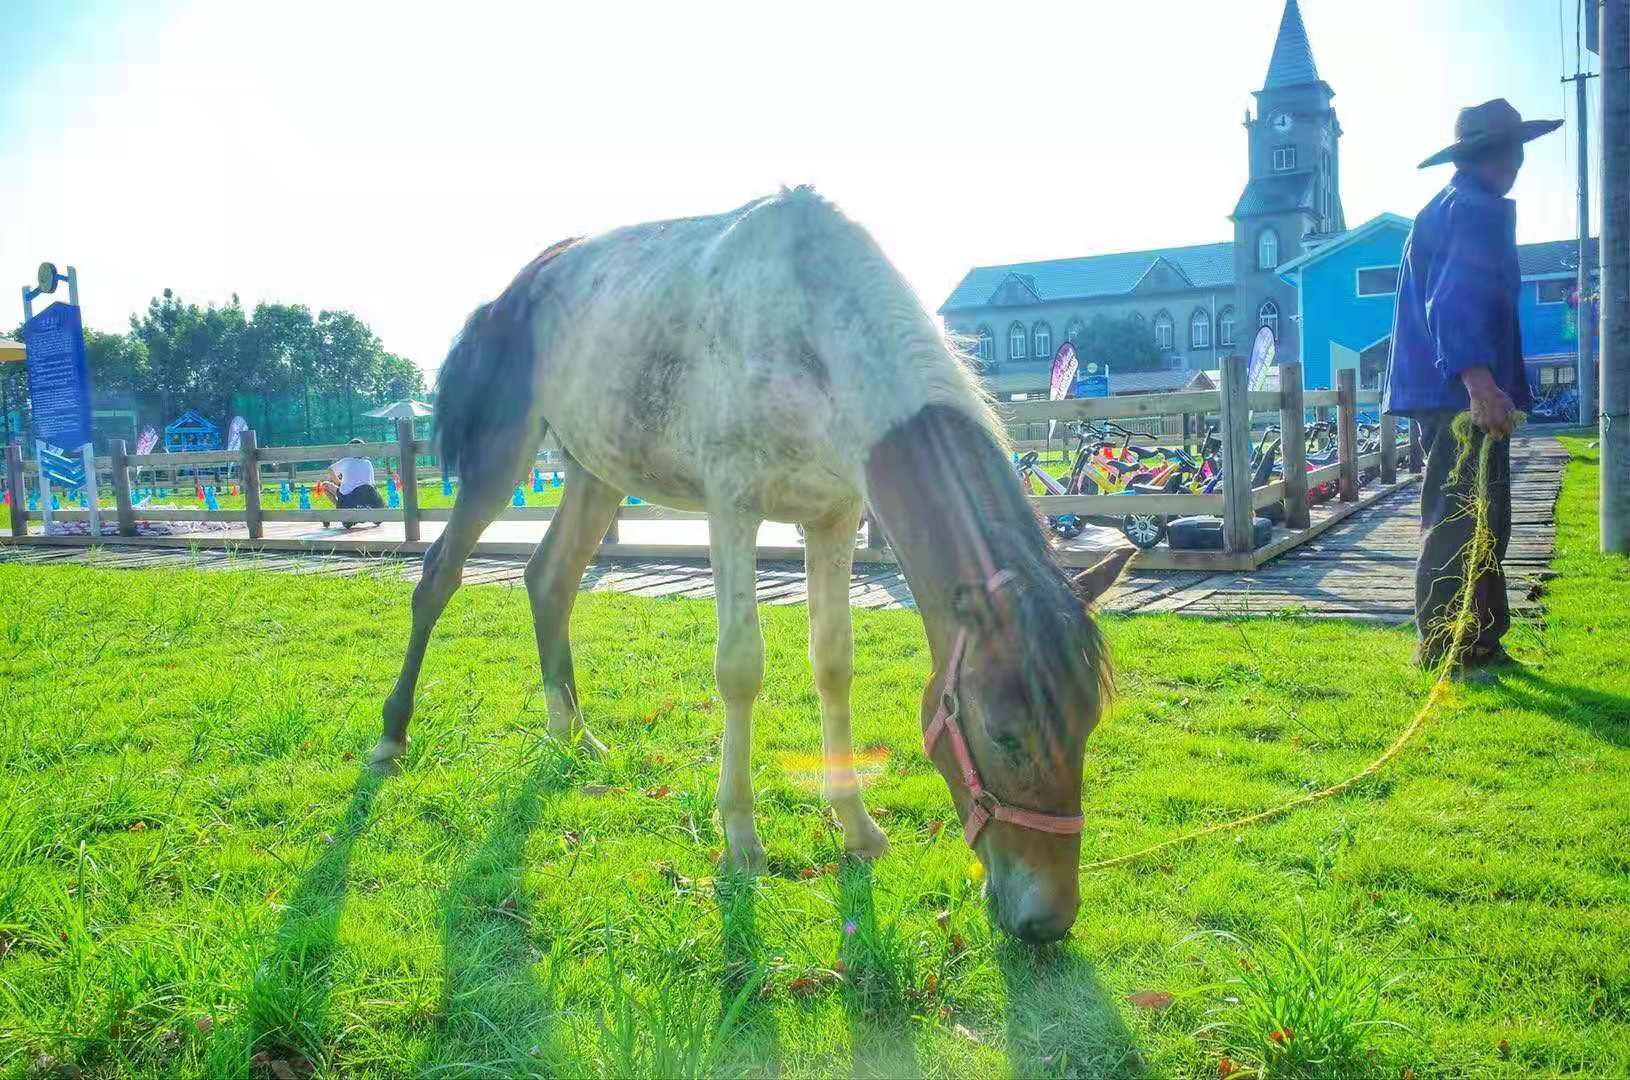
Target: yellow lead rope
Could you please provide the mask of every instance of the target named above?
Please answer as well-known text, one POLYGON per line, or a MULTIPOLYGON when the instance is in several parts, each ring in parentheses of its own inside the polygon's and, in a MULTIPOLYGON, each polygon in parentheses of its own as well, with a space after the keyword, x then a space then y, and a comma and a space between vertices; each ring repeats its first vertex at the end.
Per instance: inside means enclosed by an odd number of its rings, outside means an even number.
MULTIPOLYGON (((1158 853, 1193 843, 1209 836, 1253 826, 1342 793, 1375 774, 1392 761, 1421 730, 1447 697, 1453 684, 1450 677, 1469 634, 1476 629, 1475 583, 1494 558, 1494 539, 1488 525, 1488 488, 1492 439, 1484 435, 1478 449, 1475 496, 1472 502, 1474 528, 1454 609, 1432 636, 1448 633, 1450 645, 1439 664, 1436 677, 1422 708, 1384 752, 1359 772, 1331 786, 1250 815, 1215 824, 1121 855, 1083 865, 1082 872, 1098 871, 1125 865, 1158 853)), ((1475 432, 1468 413, 1456 416, 1452 428, 1460 449, 1450 479, 1458 479, 1471 453, 1475 432)), ((1517 423, 1523 422, 1523 414, 1517 413, 1517 423)))

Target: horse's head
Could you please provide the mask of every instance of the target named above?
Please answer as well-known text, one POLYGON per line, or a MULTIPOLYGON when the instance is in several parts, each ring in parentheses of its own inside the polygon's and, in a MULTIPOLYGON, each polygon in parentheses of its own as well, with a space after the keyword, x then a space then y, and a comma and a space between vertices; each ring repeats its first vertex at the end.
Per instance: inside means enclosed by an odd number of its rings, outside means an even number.
POLYGON ((930 754, 951 789, 968 840, 987 872, 987 900, 992 918, 1007 931, 1032 944, 1055 940, 1069 931, 1077 913, 1082 767, 1087 737, 1099 719, 1107 684, 1106 653, 1086 606, 1116 581, 1132 552, 1117 551, 1070 581, 1047 560, 1000 571, 987 581, 961 586, 953 604, 958 626, 950 657, 926 691, 922 715, 930 754))

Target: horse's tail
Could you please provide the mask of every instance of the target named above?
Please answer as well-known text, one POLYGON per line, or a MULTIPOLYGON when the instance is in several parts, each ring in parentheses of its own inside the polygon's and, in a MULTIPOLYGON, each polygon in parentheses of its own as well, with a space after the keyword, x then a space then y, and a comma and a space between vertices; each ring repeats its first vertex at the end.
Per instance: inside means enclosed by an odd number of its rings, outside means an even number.
POLYGON ((533 424, 536 391, 534 319, 538 293, 533 287, 537 272, 577 240, 573 238, 553 245, 529 264, 495 301, 480 306, 471 314, 454 342, 436 380, 435 427, 441 454, 451 472, 465 466, 481 468, 480 447, 493 433, 533 424))

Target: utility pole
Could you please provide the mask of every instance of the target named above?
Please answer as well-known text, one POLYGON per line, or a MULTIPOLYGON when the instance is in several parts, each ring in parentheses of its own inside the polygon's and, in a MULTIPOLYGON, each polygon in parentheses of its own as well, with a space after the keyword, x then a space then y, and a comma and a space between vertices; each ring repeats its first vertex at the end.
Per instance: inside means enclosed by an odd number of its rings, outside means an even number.
POLYGON ((1602 0, 1600 23, 1602 118, 1600 138, 1602 152, 1601 367, 1600 443, 1601 448, 1600 541, 1603 552, 1630 553, 1630 133, 1630 12, 1630 0, 1602 0))
POLYGON ((1561 81, 1575 83, 1576 97, 1578 255, 1576 295, 1577 356, 1576 384, 1579 400, 1579 423, 1592 425, 1596 418, 1597 379, 1592 344, 1595 328, 1588 300, 1592 290, 1592 261, 1590 257, 1590 225, 1587 81, 1597 76, 1581 71, 1561 81))

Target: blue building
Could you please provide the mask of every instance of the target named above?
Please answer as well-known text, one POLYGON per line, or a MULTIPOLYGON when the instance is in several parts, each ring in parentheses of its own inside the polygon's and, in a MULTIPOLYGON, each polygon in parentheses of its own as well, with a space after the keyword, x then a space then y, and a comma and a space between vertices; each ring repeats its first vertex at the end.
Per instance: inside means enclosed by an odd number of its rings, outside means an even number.
MULTIPOLYGON (((1297 308, 1302 314, 1301 349, 1305 386, 1330 389, 1340 368, 1357 368, 1360 386, 1375 388, 1385 370, 1390 349, 1399 267, 1411 220, 1384 213, 1358 227, 1323 241, 1279 268, 1281 278, 1297 290, 1297 308)), ((1522 282, 1519 305, 1523 349, 1531 383, 1541 397, 1572 385, 1575 377, 1578 314, 1574 298, 1577 275, 1577 242, 1570 240, 1518 245, 1522 282)))
POLYGON ((1296 292, 1276 271, 1320 240, 1347 229, 1340 193, 1340 123, 1332 102, 1335 92, 1319 74, 1297 0, 1286 0, 1261 88, 1254 91, 1255 111, 1245 110, 1247 170, 1230 218, 1231 241, 971 268, 938 310, 948 331, 969 338, 988 388, 1002 398, 1045 392, 1053 351, 1066 339, 1085 347, 1097 316, 1138 324, 1159 354, 1174 386, 1186 382, 1186 372, 1218 369, 1220 358, 1247 348, 1261 327, 1271 329, 1284 355, 1298 350, 1296 292))

